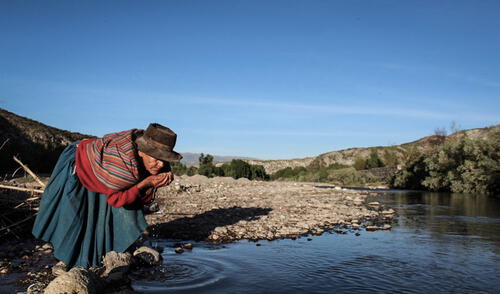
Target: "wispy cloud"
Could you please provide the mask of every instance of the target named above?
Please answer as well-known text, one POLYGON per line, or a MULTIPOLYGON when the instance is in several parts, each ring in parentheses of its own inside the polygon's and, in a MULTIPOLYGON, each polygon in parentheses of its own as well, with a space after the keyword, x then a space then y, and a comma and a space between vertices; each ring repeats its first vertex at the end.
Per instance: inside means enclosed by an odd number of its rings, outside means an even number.
MULTIPOLYGON (((216 135, 233 136, 276 136, 305 137, 361 137, 359 136, 367 137, 379 137, 380 134, 372 132, 358 132, 354 131, 344 132, 334 131, 330 132, 326 131, 325 132, 311 131, 293 131, 271 130, 245 130, 209 129, 211 130, 203 129, 184 129, 184 131, 202 134, 216 135)), ((402 134, 392 134, 384 133, 385 135, 392 136, 399 136, 402 134)))
POLYGON ((395 63, 380 63, 375 65, 386 69, 397 70, 416 72, 433 72, 442 75, 448 76, 449 78, 458 79, 464 81, 482 86, 490 87, 495 88, 500 88, 500 80, 493 80, 486 78, 451 70, 442 68, 436 66, 428 65, 414 65, 395 63))
POLYGON ((477 84, 489 87, 500 88, 500 81, 495 81, 475 76, 457 73, 447 73, 447 75, 453 78, 456 78, 461 79, 468 82, 477 84))
POLYGON ((499 122, 500 116, 491 116, 482 114, 466 113, 453 113, 433 111, 424 109, 408 108, 386 107, 367 105, 362 107, 356 106, 335 106, 328 104, 307 104, 280 102, 273 102, 258 100, 237 100, 205 98, 193 98, 187 99, 182 103, 197 104, 222 105, 226 106, 245 107, 257 107, 270 109, 304 111, 313 114, 318 114, 322 113, 327 114, 350 115, 370 115, 379 116, 408 117, 424 119, 438 119, 451 120, 455 119, 475 121, 499 122))
MULTIPOLYGON (((413 107, 396 107, 388 105, 383 105, 383 99, 370 104, 358 106, 322 103, 323 104, 286 102, 282 97, 274 97, 266 99, 258 98, 254 99, 234 97, 235 99, 206 97, 193 95, 177 95, 151 91, 129 90, 109 88, 89 87, 78 85, 61 84, 54 82, 37 81, 38 85, 48 87, 53 90, 84 97, 95 100, 101 103, 106 102, 106 98, 121 97, 142 105, 146 104, 157 107, 162 103, 169 103, 169 105, 200 105, 223 106, 239 108, 238 110, 255 109, 274 111, 281 114, 291 112, 295 115, 307 115, 311 116, 324 114, 337 115, 364 115, 403 118, 430 119, 496 123, 500 122, 500 115, 495 114, 475 113, 469 111, 455 112, 449 110, 456 109, 456 103, 452 101, 439 107, 448 111, 438 111, 424 107, 420 108, 413 107)), ((412 67, 396 64, 377 64, 381 66, 408 69, 412 67)), ((482 80, 469 76, 464 78, 497 86, 496 82, 482 80)), ((415 96, 414 101, 426 101, 415 96)), ((421 66, 415 68, 421 70, 427 67, 421 66)))

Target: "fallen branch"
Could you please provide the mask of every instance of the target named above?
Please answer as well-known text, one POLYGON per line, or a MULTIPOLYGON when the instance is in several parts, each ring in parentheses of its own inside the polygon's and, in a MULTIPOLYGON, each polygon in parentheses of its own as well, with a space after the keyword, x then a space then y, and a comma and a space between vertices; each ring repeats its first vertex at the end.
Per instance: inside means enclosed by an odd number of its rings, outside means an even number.
POLYGON ((43 187, 45 187, 45 185, 31 170, 18 159, 14 156, 13 155, 13 159, 22 166, 25 171, 29 174, 43 187))
POLYGON ((14 209, 18 208, 26 204, 28 204, 28 202, 36 200, 38 200, 41 198, 38 196, 34 197, 32 197, 27 199, 21 203, 14 207, 14 209))
POLYGON ((0 183, 0 188, 15 190, 19 191, 28 192, 38 193, 42 194, 44 191, 45 190, 29 188, 15 187, 17 186, 1 185, 0 183))
POLYGON ((21 167, 19 167, 12 173, 11 178, 15 178, 14 177, 19 170, 23 168, 21 167))
POLYGON ((11 138, 7 138, 0 147, 0 151, 4 146, 10 139, 11 138))

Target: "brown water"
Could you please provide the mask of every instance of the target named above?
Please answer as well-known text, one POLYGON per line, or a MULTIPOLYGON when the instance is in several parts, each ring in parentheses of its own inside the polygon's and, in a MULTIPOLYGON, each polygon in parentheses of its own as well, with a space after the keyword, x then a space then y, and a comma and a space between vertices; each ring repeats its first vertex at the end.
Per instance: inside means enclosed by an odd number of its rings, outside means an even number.
POLYGON ((252 242, 245 241, 223 245, 212 245, 204 243, 195 243, 195 249, 176 255, 170 247, 174 240, 157 240, 158 244, 167 248, 164 253, 165 263, 161 279, 152 280, 136 280, 133 284, 136 290, 146 293, 500 293, 500 199, 484 196, 392 191, 384 193, 375 199, 394 208, 399 215, 394 222, 392 231, 362 232, 360 236, 349 234, 326 234, 314 237, 309 242, 305 237, 294 240, 262 241, 259 247, 252 242))

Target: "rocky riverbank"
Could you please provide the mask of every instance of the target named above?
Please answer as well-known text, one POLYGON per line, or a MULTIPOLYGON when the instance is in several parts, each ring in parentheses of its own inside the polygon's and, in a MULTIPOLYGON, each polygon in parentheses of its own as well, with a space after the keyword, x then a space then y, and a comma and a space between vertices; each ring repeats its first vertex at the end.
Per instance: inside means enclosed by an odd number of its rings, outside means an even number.
MULTIPOLYGON (((177 177, 174 183, 157 191, 155 201, 146 217, 151 226, 147 235, 153 238, 217 242, 229 242, 243 239, 254 240, 289 238, 294 239, 311 234, 319 235, 325 232, 362 234, 366 231, 390 229, 394 211, 389 208, 384 208, 379 202, 368 202, 366 198, 377 195, 373 192, 353 190, 315 183, 271 182, 250 181, 246 179, 218 178, 211 179, 199 175, 191 177, 177 177)), ((51 246, 38 240, 28 239, 2 243, 0 253, 0 292, 14 293, 20 289, 26 289, 22 293, 38 293, 55 278, 51 269, 57 260, 53 259, 51 246)), ((185 249, 190 250, 193 246, 181 240, 182 247, 167 249, 181 253, 185 249)), ((134 270, 130 274, 136 279, 141 279, 141 271, 134 270)), ((126 287, 119 290, 129 293, 131 289, 126 287)), ((80 273, 84 276, 92 274, 86 272, 80 273)))
POLYGON ((272 240, 280 238, 295 238, 300 235, 313 234, 319 235, 328 230, 346 231, 369 227, 369 230, 390 229, 390 223, 395 211, 391 209, 385 209, 377 202, 367 203, 366 199, 369 195, 376 196, 373 192, 359 191, 315 183, 271 182, 251 181, 242 178, 237 180, 225 177, 209 178, 197 175, 192 177, 177 177, 173 184, 158 191, 156 203, 152 208, 157 211, 147 216, 148 223, 152 224, 153 236, 158 237, 200 241, 227 242, 243 239, 256 240, 263 239, 272 240))

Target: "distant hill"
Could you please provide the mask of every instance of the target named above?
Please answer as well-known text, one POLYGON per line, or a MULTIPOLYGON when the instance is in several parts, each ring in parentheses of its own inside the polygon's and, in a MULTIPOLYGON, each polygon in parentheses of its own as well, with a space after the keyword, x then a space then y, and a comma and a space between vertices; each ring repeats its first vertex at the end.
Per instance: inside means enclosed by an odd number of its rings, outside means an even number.
POLYGON ((466 135, 472 139, 480 138, 487 139, 495 132, 500 132, 500 125, 497 125, 489 127, 466 130, 456 132, 448 136, 438 136, 436 135, 425 137, 416 141, 399 145, 370 147, 364 148, 351 148, 337 151, 333 151, 321 154, 315 157, 311 157, 285 160, 247 160, 248 163, 263 166, 268 174, 272 174, 281 169, 288 167, 306 167, 310 165, 328 166, 334 164, 353 165, 357 158, 367 158, 374 149, 382 160, 389 156, 396 158, 400 162, 404 162, 414 151, 423 152, 428 151, 448 138, 454 138, 455 136, 466 135))
MULTIPOLYGON (((0 152, 0 177, 4 176, 7 172, 11 172, 19 167, 12 159, 12 155, 18 155, 20 159, 36 172, 50 173, 63 149, 71 142, 93 136, 63 130, 48 126, 44 124, 15 114, 0 108, 0 146, 5 143, 0 152)), ((267 173, 271 174, 286 167, 306 167, 310 165, 328 166, 335 163, 352 166, 357 158, 367 158, 374 149, 382 160, 389 154, 395 156, 400 162, 404 162, 407 157, 415 150, 420 152, 428 150, 448 138, 465 134, 471 138, 480 138, 487 139, 495 132, 500 132, 500 124, 490 127, 466 130, 457 132, 447 137, 439 136, 428 136, 413 142, 398 145, 361 148, 352 148, 324 153, 314 157, 283 160, 258 160, 253 158, 232 156, 221 156, 213 155, 215 163, 227 162, 237 158, 244 160, 251 164, 263 165, 267 173)), ((182 153, 183 157, 182 162, 187 165, 197 165, 200 153, 182 153)))
POLYGON ((0 108, 0 146, 4 145, 0 152, 0 176, 2 177, 8 172, 12 172, 20 166, 11 158, 15 155, 37 173, 50 173, 57 160, 59 155, 66 146, 71 142, 92 136, 67 131, 48 126, 39 122, 15 114, 0 108))
MULTIPOLYGON (((63 149, 71 142, 94 136, 67 131, 52 127, 31 119, 15 114, 4 109, 0 108, 0 147, 5 142, 0 152, 0 179, 7 173, 11 173, 20 166, 12 160, 12 156, 16 155, 33 170, 38 173, 50 173, 63 149)), ((182 162, 187 165, 197 165, 200 153, 181 153, 183 156, 182 162)), ((214 155, 214 163, 227 162, 235 158, 246 159, 254 159, 247 157, 225 156, 214 155)))

